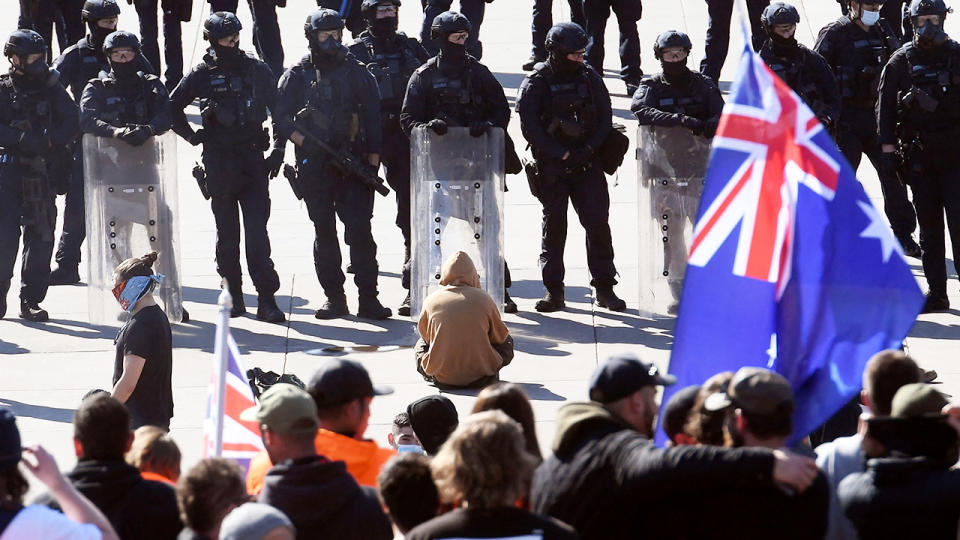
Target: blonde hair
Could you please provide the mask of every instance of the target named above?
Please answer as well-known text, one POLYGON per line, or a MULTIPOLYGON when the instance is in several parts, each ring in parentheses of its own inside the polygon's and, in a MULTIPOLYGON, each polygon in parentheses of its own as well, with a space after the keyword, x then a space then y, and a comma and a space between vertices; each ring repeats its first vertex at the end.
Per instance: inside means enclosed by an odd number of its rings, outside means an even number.
POLYGON ((527 495, 534 470, 537 464, 536 459, 527 452, 521 425, 499 410, 490 410, 471 415, 454 431, 431 462, 432 473, 442 499, 447 503, 466 502, 471 508, 492 508, 510 505, 527 495))
POLYGON ((167 432, 158 427, 146 425, 139 428, 135 431, 134 440, 129 451, 125 455, 126 462, 144 472, 152 472, 166 476, 175 482, 180 474, 181 453, 177 445, 167 432))
POLYGON ((114 272, 114 278, 116 282, 124 281, 135 276, 150 276, 153 272, 153 264, 158 260, 158 254, 155 250, 140 257, 135 257, 126 259, 117 266, 114 272))

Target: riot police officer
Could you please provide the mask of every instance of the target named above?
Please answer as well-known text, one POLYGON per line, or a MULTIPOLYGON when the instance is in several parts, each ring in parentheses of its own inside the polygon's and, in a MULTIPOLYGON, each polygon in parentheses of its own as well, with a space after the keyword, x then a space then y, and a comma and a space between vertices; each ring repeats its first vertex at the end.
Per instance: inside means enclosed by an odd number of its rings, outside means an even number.
POLYGON ((945 257, 944 212, 950 232, 954 261, 960 260, 960 169, 960 156, 955 145, 960 132, 960 45, 948 37, 943 26, 948 10, 943 0, 912 0, 908 10, 915 31, 912 42, 905 45, 892 55, 881 73, 877 111, 879 141, 887 169, 894 169, 894 157, 898 144, 903 176, 912 189, 920 231, 921 258, 925 277, 929 287, 924 313, 949 309, 946 287, 947 281, 945 257))
POLYGON ((304 28, 310 51, 300 62, 285 71, 280 81, 277 111, 274 116, 281 136, 294 142, 300 188, 315 230, 314 258, 317 275, 327 300, 314 314, 318 319, 333 319, 349 313, 343 286, 345 281, 336 227, 336 216, 343 222, 345 243, 350 247, 350 260, 359 294, 358 316, 371 319, 384 319, 391 316, 391 311, 378 301, 376 248, 371 229, 374 192, 353 174, 348 174, 339 168, 338 159, 324 152, 323 146, 347 153, 371 168, 378 168, 382 142, 379 94, 375 78, 341 43, 344 22, 337 12, 329 9, 320 9, 308 16, 304 28))
MULTIPOLYGON (((277 7, 286 7, 286 0, 247 0, 253 21, 253 44, 261 59, 268 65, 275 76, 279 77, 283 71, 284 55, 276 10, 277 7)), ((211 13, 222 12, 237 13, 239 0, 208 0, 211 13)))
POLYGON ((269 109, 276 117, 276 97, 275 76, 266 64, 245 53, 238 45, 241 24, 233 13, 215 12, 204 22, 204 38, 211 44, 202 61, 185 76, 170 96, 174 131, 194 146, 202 144, 206 187, 209 193, 217 229, 216 259, 218 273, 227 280, 233 300, 232 318, 246 313, 242 292, 242 272, 240 262, 240 212, 242 212, 248 270, 258 293, 257 319, 269 322, 281 322, 285 319, 273 296, 279 286, 279 278, 270 257, 271 249, 266 227, 270 209, 268 174, 275 177, 283 161, 285 140, 280 139, 274 129, 274 149, 266 161, 262 153, 270 148, 270 137, 263 125, 269 109), (187 121, 184 110, 195 99, 200 99, 202 128, 194 132, 187 121))
POLYGON ((161 67, 161 60, 158 42, 159 33, 157 17, 160 8, 163 34, 165 68, 163 72, 165 83, 168 90, 172 90, 179 82, 183 75, 183 52, 181 23, 190 21, 193 2, 189 0, 133 0, 139 18, 141 35, 143 39, 143 51, 150 62, 156 68, 159 75, 161 67))
MULTIPOLYGON (((498 127, 506 131, 510 116, 510 110, 502 87, 489 69, 466 52, 473 24, 461 13, 447 11, 435 17, 431 30, 431 37, 439 47, 439 54, 432 58, 412 75, 404 99, 400 121, 404 131, 408 136, 416 127, 423 126, 443 136, 450 127, 467 127, 475 138, 481 136, 491 127, 498 127)), ((504 312, 516 313, 516 304, 504 290, 504 312)), ((506 150, 507 172, 511 172, 509 163, 515 151, 507 136, 506 150)), ((505 287, 510 287, 510 271, 505 268, 505 287)))
POLYGON ((760 55, 771 70, 779 76, 811 109, 826 129, 832 129, 840 112, 840 99, 835 77, 824 59, 817 53, 798 43, 795 36, 796 27, 799 22, 799 14, 794 6, 781 2, 774 2, 765 8, 761 16, 761 21, 768 38, 759 51, 760 55))
POLYGON ((10 73, 0 76, 0 311, 0 317, 6 314, 6 299, 10 285, 23 227, 23 262, 21 270, 20 317, 33 321, 47 321, 48 313, 39 306, 47 291, 53 246, 56 209, 47 171, 49 156, 58 153, 69 154, 68 147, 78 134, 77 107, 60 84, 55 71, 49 69, 44 59, 46 45, 41 35, 29 30, 18 30, 11 34, 4 47, 4 54, 11 63, 10 73))
POLYGON ((604 49, 604 37, 607 21, 612 10, 616 17, 619 29, 620 45, 619 49, 621 64, 620 78, 625 83, 628 96, 632 96, 636 90, 642 75, 640 64, 640 42, 637 28, 637 24, 641 17, 642 9, 641 0, 583 0, 583 9, 585 21, 585 29, 590 39, 586 48, 586 63, 599 73, 603 73, 604 49))
MULTIPOLYGON (((730 23, 735 0, 707 0, 709 25, 706 33, 705 44, 705 55, 700 66, 700 71, 717 83, 728 52, 729 45, 730 23)), ((761 15, 770 0, 746 0, 748 16, 751 28, 751 42, 754 50, 759 50, 765 40, 764 34, 762 30, 761 15)))
MULTIPOLYGON (((547 57, 545 46, 546 34, 553 25, 553 18, 552 14, 553 0, 534 0, 532 19, 532 55, 522 66, 523 71, 532 71, 536 64, 545 61, 547 57)), ((582 0, 568 0, 570 11, 570 17, 573 22, 581 26, 585 25, 582 0)))
POLYGON ((53 39, 55 33, 62 54, 68 47, 76 43, 83 35, 83 23, 81 17, 82 0, 20 0, 20 14, 18 22, 18 28, 36 30, 49 46, 46 55, 46 61, 50 61, 52 57, 53 39))
MULTIPOLYGON (((382 139, 392 141, 383 147, 382 162, 386 170, 386 179, 396 196, 397 208, 396 224, 404 237, 405 259, 402 274, 402 285, 409 290, 410 286, 410 149, 409 139, 400 126, 400 113, 407 84, 413 72, 430 57, 417 40, 397 31, 400 0, 364 0, 361 6, 362 13, 368 24, 368 29, 360 34, 355 42, 349 46, 349 51, 375 75, 380 91, 382 139)), ((400 316, 410 316, 410 292, 398 310, 400 316)))
POLYGON ((516 106, 524 136, 531 146, 539 174, 530 186, 543 206, 543 236, 540 260, 546 296, 536 304, 537 311, 550 312, 564 309, 564 268, 563 257, 566 238, 568 200, 573 204, 587 235, 587 258, 598 305, 616 311, 623 311, 627 306, 613 291, 617 276, 608 217, 610 203, 607 183, 597 155, 612 130, 612 114, 610 97, 599 74, 583 63, 588 38, 583 29, 573 23, 560 23, 550 30, 545 43, 550 54, 548 61, 539 65, 522 83, 516 106))
POLYGON ((884 199, 884 209, 895 235, 899 240, 906 254, 912 257, 920 257, 920 248, 911 236, 917 224, 915 211, 909 200, 906 188, 891 170, 885 170, 878 141, 875 111, 881 71, 889 58, 901 45, 889 23, 881 17, 881 8, 885 0, 849 0, 849 14, 826 26, 821 30, 814 49, 823 57, 834 72, 839 83, 842 105, 835 132, 837 145, 855 172, 864 153, 877 170, 884 199))
MULTIPOLYGON (((905 0, 881 0, 872 3, 879 5, 879 9, 872 10, 879 12, 879 18, 887 21, 890 29, 899 41, 904 39, 904 30, 909 28, 908 18, 903 17, 905 0)), ((857 17, 859 9, 851 6, 851 1, 856 4, 856 0, 836 0, 841 8, 842 15, 853 19, 857 17)), ((870 2, 862 2, 865 4, 870 4, 870 2)))
MULTIPOLYGON (((466 41, 466 52, 479 61, 482 57, 482 44, 479 40, 480 27, 483 21, 485 10, 485 4, 494 0, 460 0, 460 12, 472 26, 466 41)), ((434 36, 433 27, 437 17, 451 8, 452 0, 422 0, 424 8, 424 14, 420 36, 421 42, 428 52, 432 55, 438 54, 443 46, 442 42, 437 42, 434 36)))

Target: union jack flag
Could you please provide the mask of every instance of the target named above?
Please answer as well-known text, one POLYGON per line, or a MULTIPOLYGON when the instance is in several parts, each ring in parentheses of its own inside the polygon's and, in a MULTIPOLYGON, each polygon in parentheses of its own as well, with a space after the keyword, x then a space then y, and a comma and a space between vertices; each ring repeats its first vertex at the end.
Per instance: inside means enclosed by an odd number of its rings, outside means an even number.
MULTIPOLYGON (((870 356, 883 349, 899 347, 923 305, 923 296, 896 240, 833 142, 806 104, 746 45, 713 145, 688 260, 669 368, 679 383, 665 391, 664 404, 675 389, 701 383, 716 373, 751 365, 776 370, 792 383, 796 404, 793 443, 812 432, 859 392, 863 369, 870 356)), ((744 42, 750 44, 744 28, 744 42)))

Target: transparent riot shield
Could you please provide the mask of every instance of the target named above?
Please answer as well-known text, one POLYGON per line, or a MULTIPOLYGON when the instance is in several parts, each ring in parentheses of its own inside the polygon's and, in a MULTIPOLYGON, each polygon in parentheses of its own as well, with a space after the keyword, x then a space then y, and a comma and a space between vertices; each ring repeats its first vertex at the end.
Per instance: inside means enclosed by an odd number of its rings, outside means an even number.
POLYGON ((468 128, 450 128, 447 134, 440 136, 431 131, 421 128, 413 131, 411 139, 411 241, 412 249, 411 294, 411 316, 416 319, 419 315, 425 298, 439 286, 441 267, 449 255, 457 251, 466 251, 477 267, 482 287, 502 310, 504 283, 503 235, 504 131, 496 127, 481 137, 470 137, 468 128))
POLYGON ((136 147, 117 139, 103 138, 88 134, 83 137, 87 242, 89 249, 88 265, 89 269, 88 306, 90 321, 96 325, 117 321, 121 314, 120 306, 112 295, 114 269, 123 260, 157 250, 159 256, 154 271, 165 276, 159 288, 154 293, 172 323, 182 320, 182 301, 180 277, 177 176, 176 169, 176 135, 169 132, 136 147))
POLYGON ((677 312, 691 236, 696 217, 710 150, 710 139, 694 135, 687 129, 680 127, 671 128, 640 126, 637 137, 639 250, 639 312, 649 315, 673 315, 677 312))

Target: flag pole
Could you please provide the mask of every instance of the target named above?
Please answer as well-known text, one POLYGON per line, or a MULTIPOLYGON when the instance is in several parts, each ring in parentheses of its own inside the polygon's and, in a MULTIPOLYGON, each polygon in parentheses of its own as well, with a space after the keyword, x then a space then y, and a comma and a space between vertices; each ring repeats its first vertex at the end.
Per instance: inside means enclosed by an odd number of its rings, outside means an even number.
POLYGON ((225 391, 229 349, 228 341, 230 313, 232 306, 232 299, 225 278, 222 283, 222 289, 218 299, 219 317, 215 339, 216 384, 215 397, 214 436, 213 457, 220 457, 222 454, 225 407, 225 391))

